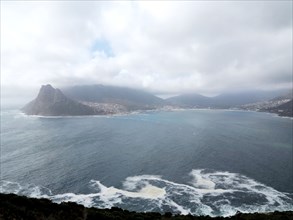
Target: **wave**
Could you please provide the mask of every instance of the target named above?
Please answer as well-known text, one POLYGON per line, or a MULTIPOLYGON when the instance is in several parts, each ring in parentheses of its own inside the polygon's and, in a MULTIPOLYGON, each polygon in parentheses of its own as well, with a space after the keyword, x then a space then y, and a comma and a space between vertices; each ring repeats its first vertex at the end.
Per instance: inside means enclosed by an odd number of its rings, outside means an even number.
POLYGON ((193 170, 189 173, 191 180, 187 184, 177 183, 164 179, 160 176, 146 175, 134 176, 126 178, 121 189, 112 186, 108 187, 104 185, 98 180, 90 180, 90 187, 93 193, 87 194, 83 194, 67 193, 54 195, 49 189, 31 184, 23 185, 14 182, 4 181, 0 181, 0 193, 13 193, 26 196, 40 198, 47 198, 57 203, 66 202, 75 202, 83 205, 87 207, 108 208, 115 206, 133 211, 146 212, 152 211, 161 213, 170 211, 177 214, 183 214, 218 216, 230 216, 239 211, 245 213, 261 212, 284 211, 293 210, 293 200, 288 194, 280 192, 272 188, 240 174, 217 171, 201 170, 193 170))

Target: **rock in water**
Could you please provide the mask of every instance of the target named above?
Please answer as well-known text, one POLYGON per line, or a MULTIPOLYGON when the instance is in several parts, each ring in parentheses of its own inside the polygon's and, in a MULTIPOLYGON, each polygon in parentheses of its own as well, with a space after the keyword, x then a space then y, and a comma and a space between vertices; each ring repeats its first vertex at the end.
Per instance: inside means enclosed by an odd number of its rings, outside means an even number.
POLYGON ((29 115, 57 116, 63 116, 84 115, 88 115, 103 114, 103 112, 97 112, 97 110, 91 107, 78 102, 71 99, 67 97, 58 89, 53 88, 50 84, 42 86, 36 99, 35 99, 22 108, 23 112, 29 115))

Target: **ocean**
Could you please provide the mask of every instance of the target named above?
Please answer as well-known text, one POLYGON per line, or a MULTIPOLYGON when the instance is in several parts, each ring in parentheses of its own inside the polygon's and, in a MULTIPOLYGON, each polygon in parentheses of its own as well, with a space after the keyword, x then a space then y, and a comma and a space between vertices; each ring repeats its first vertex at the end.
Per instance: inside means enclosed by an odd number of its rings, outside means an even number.
POLYGON ((225 216, 234 215, 237 211, 246 212, 261 212, 293 210, 293 184, 292 119, 265 113, 240 111, 214 110, 152 111, 124 115, 108 116, 60 117, 46 117, 26 116, 18 110, 1 109, 1 170, 0 193, 14 193, 39 198, 48 198, 54 202, 73 201, 88 207, 109 208, 114 206, 133 211, 146 212, 151 211, 198 215, 225 216))

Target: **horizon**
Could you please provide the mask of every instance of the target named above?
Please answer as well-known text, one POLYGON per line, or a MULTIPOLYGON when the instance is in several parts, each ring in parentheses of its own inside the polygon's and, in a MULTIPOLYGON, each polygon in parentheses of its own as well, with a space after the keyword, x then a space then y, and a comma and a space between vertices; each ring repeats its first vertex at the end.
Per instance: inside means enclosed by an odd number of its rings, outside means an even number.
POLYGON ((245 90, 237 90, 221 93, 210 95, 212 94, 205 94, 193 92, 186 93, 166 94, 159 94, 153 93, 143 89, 144 88, 135 88, 123 86, 119 86, 99 84, 91 84, 83 85, 85 84, 80 85, 76 84, 72 85, 67 85, 62 87, 57 87, 49 83, 45 84, 43 84, 39 86, 39 88, 30 91, 26 90, 27 94, 23 97, 12 97, 6 96, 3 93, 4 90, 1 87, 1 108, 6 108, 15 107, 19 108, 22 107, 27 104, 31 101, 35 99, 43 86, 45 86, 49 85, 55 89, 60 89, 62 93, 63 89, 76 87, 83 86, 87 87, 88 86, 101 86, 117 88, 122 88, 141 91, 148 93, 164 100, 175 97, 179 96, 194 95, 198 95, 209 98, 215 98, 219 96, 225 95, 242 94, 247 94, 268 93, 272 93, 276 94, 275 97, 279 96, 280 95, 292 94, 292 90, 288 89, 276 89, 270 90, 266 89, 266 90, 261 89, 245 90))

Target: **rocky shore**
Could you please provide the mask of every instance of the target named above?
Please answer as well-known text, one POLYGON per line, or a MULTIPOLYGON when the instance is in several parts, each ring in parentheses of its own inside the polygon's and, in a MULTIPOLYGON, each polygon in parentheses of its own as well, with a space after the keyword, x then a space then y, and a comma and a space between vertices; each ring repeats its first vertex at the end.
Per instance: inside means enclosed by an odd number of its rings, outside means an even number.
POLYGON ((41 199, 29 198, 12 194, 0 194, 0 219, 7 220, 13 219, 16 220, 20 219, 25 220, 57 220, 65 219, 92 220, 96 219, 100 220, 125 219, 142 220, 146 219, 151 220, 159 220, 168 219, 181 220, 190 219, 188 220, 197 219, 227 219, 248 220, 253 219, 274 220, 280 219, 285 220, 293 219, 293 211, 264 213, 252 213, 248 214, 240 213, 230 217, 215 217, 213 218, 208 216, 176 215, 169 213, 162 214, 149 212, 150 213, 142 213, 132 212, 118 208, 105 209, 89 208, 71 202, 58 204, 54 203, 47 199, 41 199))

